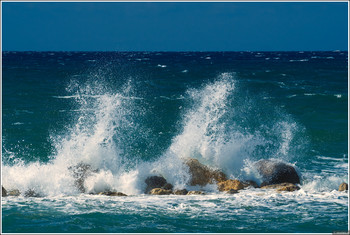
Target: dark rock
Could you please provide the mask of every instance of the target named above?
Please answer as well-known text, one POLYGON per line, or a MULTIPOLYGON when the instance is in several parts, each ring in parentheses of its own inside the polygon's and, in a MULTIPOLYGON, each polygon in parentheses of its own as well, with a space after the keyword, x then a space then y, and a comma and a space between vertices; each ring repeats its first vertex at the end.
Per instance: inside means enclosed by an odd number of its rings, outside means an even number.
POLYGON ((80 162, 82 163, 78 163, 76 166, 72 166, 68 168, 72 173, 74 178, 75 178, 75 185, 79 190, 83 194, 86 190, 84 186, 84 183, 85 179, 93 173, 96 173, 100 170, 96 169, 93 169, 91 165, 84 163, 80 162))
POLYGON ((167 187, 167 182, 165 178, 161 176, 149 176, 145 181, 145 182, 147 186, 145 192, 146 194, 150 192, 152 189, 156 188, 169 187, 168 185, 167 187))
POLYGON ((244 188, 249 187, 250 187, 250 186, 255 188, 259 188, 258 184, 254 181, 249 180, 247 181, 242 182, 242 183, 244 187, 244 188))
POLYGON ((232 189, 235 190, 239 190, 244 188, 243 184, 238 180, 232 180, 230 179, 222 182, 220 182, 216 185, 218 185, 218 190, 221 191, 228 191, 232 189))
POLYGON ((205 195, 205 193, 201 191, 190 191, 186 194, 189 195, 205 195))
POLYGON ((235 194, 240 192, 237 190, 231 189, 225 192, 228 194, 235 194))
POLYGON ((185 189, 181 189, 183 190, 175 190, 174 193, 176 195, 187 195, 188 191, 185 189))
POLYGON ((219 182, 226 180, 227 177, 224 173, 217 170, 213 170, 206 166, 202 164, 196 159, 189 159, 185 162, 189 168, 189 171, 191 175, 190 185, 194 186, 197 185, 206 186, 204 185, 214 183, 214 181, 219 182))
POLYGON ((341 184, 340 185, 338 191, 344 191, 348 190, 348 184, 344 182, 341 184))
POLYGON ((33 190, 34 189, 31 189, 27 190, 24 194, 25 197, 41 197, 41 195, 33 190))
POLYGON ((162 189, 171 190, 173 189, 173 185, 169 183, 165 184, 162 188, 162 189))
POLYGON ((119 192, 112 192, 108 191, 106 192, 101 192, 97 194, 99 195, 114 196, 128 196, 126 194, 119 192))
POLYGON ((154 195, 168 195, 172 194, 172 191, 170 190, 168 190, 160 188, 156 188, 152 189, 149 193, 149 194, 154 195))
POLYGON ((298 187, 298 186, 291 183, 281 183, 279 184, 267 185, 260 188, 265 189, 277 189, 275 190, 279 192, 284 191, 295 191, 300 189, 300 187, 298 187))
POLYGON ((6 197, 7 195, 7 191, 2 185, 2 197, 6 197))
POLYGON ((263 181, 264 182, 260 185, 263 186, 282 183, 287 183, 298 184, 300 183, 300 179, 294 167, 285 163, 279 161, 273 160, 261 160, 257 162, 256 161, 255 165, 260 175, 262 176, 263 181))

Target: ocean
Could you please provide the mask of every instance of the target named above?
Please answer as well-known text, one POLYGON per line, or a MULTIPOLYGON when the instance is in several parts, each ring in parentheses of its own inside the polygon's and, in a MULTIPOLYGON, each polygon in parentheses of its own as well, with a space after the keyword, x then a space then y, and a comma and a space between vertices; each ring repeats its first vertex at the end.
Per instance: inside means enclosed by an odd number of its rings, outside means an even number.
POLYGON ((340 184, 348 181, 348 51, 253 52, 2 52, 2 185, 8 191, 18 189, 22 195, 2 197, 2 232, 7 233, 220 233, 329 233, 348 230, 348 191, 337 191, 340 184), (261 159, 277 159, 294 166, 301 178, 300 189, 291 193, 257 188, 246 188, 235 194, 228 194, 218 191, 216 185, 189 186, 190 175, 182 163, 187 158, 194 158, 214 169, 220 169, 231 179, 262 181, 253 163, 261 159), (153 175, 161 175, 177 189, 202 190, 207 195, 145 195, 145 178, 153 175), (70 167, 83 163, 98 170, 84 180, 85 193, 81 193, 76 186, 70 167), (95 194, 107 190, 122 192, 129 196, 115 197, 95 194), (35 192, 37 197, 23 196, 29 191, 35 192))

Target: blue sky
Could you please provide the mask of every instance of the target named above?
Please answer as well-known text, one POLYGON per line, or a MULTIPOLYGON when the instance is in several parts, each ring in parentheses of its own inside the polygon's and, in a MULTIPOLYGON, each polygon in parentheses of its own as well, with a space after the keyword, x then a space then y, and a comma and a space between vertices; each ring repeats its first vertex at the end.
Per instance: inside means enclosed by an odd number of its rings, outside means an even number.
POLYGON ((93 3, 89 2, 75 3, 47 3, 4 2, 2 6, 2 46, 4 51, 146 51, 243 51, 247 50, 256 51, 323 50, 347 50, 348 38, 347 11, 347 3, 306 2, 302 3, 285 2, 273 3, 259 2, 193 3, 157 3, 153 2, 137 3, 125 3, 117 2, 93 3))

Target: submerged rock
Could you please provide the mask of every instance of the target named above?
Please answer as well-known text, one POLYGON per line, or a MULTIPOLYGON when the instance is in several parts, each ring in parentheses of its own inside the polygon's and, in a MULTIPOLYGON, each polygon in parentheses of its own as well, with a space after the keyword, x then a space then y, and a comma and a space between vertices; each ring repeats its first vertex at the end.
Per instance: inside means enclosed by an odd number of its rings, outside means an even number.
POLYGON ((348 190, 348 184, 344 182, 341 184, 340 185, 338 191, 344 191, 348 190))
POLYGON ((220 182, 216 185, 218 185, 218 190, 221 191, 228 191, 232 189, 233 190, 239 190, 244 188, 244 186, 240 181, 235 179, 235 180, 230 179, 222 182, 220 182))
POLYGON ((205 195, 205 193, 201 191, 190 191, 186 194, 189 195, 205 195))
POLYGON ((212 170, 208 167, 200 163, 197 159, 191 159, 193 158, 189 159, 185 162, 189 168, 189 171, 191 175, 190 185, 195 186, 195 185, 199 185, 204 186, 211 183, 214 183, 214 181, 219 182, 225 181, 227 179, 226 175, 222 172, 217 170, 212 170))
POLYGON ((262 176, 263 181, 264 182, 260 185, 263 186, 282 183, 287 183, 298 184, 300 183, 300 179, 294 167, 285 163, 279 161, 273 160, 261 160, 257 162, 256 161, 255 165, 260 175, 262 176))
POLYGON ((183 190, 175 190, 174 193, 176 195, 187 195, 188 191, 185 189, 181 189, 183 190))
POLYGON ((168 195, 172 194, 172 191, 170 190, 159 188, 156 188, 152 189, 149 193, 149 194, 154 195, 168 195))
POLYGON ((2 185, 2 197, 6 197, 7 195, 7 191, 2 185))
POLYGON ((235 194, 240 192, 237 190, 231 189, 225 192, 228 194, 235 194))
POLYGON ((86 190, 84 186, 84 183, 85 179, 93 173, 96 173, 100 170, 96 169, 93 169, 91 165, 90 164, 82 163, 83 162, 79 163, 75 166, 72 166, 68 168, 72 173, 74 178, 75 178, 75 185, 79 190, 83 194, 86 190))
POLYGON ((106 192, 101 192, 97 194, 99 195, 114 196, 128 196, 126 194, 119 192, 112 192, 108 191, 106 192))
POLYGON ((281 183, 279 184, 267 185, 260 188, 265 189, 277 189, 275 190, 279 192, 284 191, 295 191, 300 189, 301 188, 296 185, 291 183, 281 183))
POLYGON ((166 190, 170 190, 174 187, 171 184, 167 183, 166 179, 164 177, 160 176, 149 176, 145 181, 145 182, 147 186, 145 192, 146 194, 150 192, 153 189, 157 188, 161 188, 166 190))

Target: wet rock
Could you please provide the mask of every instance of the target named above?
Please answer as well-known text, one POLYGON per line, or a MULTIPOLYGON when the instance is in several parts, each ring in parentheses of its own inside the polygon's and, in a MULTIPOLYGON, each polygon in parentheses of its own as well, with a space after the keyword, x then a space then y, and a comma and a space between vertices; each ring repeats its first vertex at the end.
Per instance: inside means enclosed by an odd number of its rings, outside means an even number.
POLYGON ((294 167, 285 163, 279 161, 273 160, 261 160, 255 163, 256 168, 261 176, 262 176, 263 181, 264 182, 260 185, 263 186, 282 183, 287 183, 298 184, 300 183, 300 179, 294 167))
POLYGON ((27 190, 24 194, 25 197, 41 197, 41 195, 33 190, 34 189, 31 189, 27 190))
POLYGON ((189 195, 205 195, 205 193, 201 191, 190 191, 186 194, 189 195))
POLYGON ((300 189, 301 188, 296 185, 291 183, 281 183, 279 184, 267 185, 260 188, 265 189, 277 189, 275 190, 279 192, 284 191, 295 191, 300 189))
POLYGON ((197 185, 206 186, 204 185, 214 183, 214 181, 219 182, 221 182, 227 179, 226 175, 222 172, 217 170, 212 170, 208 167, 202 164, 196 159, 189 159, 185 162, 189 168, 189 171, 191 175, 190 185, 194 186, 197 185))
POLYGON ((7 191, 2 185, 2 197, 6 197, 7 195, 7 191))
POLYGON ((258 184, 254 181, 249 180, 247 181, 242 182, 242 183, 244 187, 245 188, 250 187, 259 188, 258 184))
POLYGON ((212 171, 212 175, 215 181, 218 182, 226 181, 227 179, 226 175, 222 172, 218 170, 214 170, 216 171, 212 171))
POLYGON ((187 195, 188 191, 185 189, 181 189, 183 190, 175 190, 174 193, 176 195, 187 195))
POLYGON ((68 168, 72 173, 74 178, 75 178, 75 182, 74 183, 81 193, 84 193, 86 190, 84 186, 84 182, 87 177, 92 175, 92 173, 96 173, 100 170, 96 169, 93 169, 91 165, 84 163, 80 162, 82 163, 78 163, 76 166, 72 166, 68 168))
POLYGON ((169 183, 165 184, 162 188, 162 189, 171 190, 173 189, 173 185, 169 183))
POLYGON ((150 192, 153 189, 157 188, 161 188, 166 187, 167 189, 165 190, 169 190, 169 186, 165 178, 161 176, 149 176, 145 181, 145 182, 147 186, 145 192, 146 194, 150 192))
POLYGON ((168 195, 172 194, 172 191, 170 190, 159 188, 156 188, 152 189, 149 193, 149 194, 154 195, 168 195))
POLYGON ((235 194, 239 192, 238 190, 231 189, 225 192, 228 194, 235 194))
POLYGON ((218 185, 218 190, 221 191, 228 191, 232 189, 235 190, 239 190, 244 188, 244 186, 240 181, 235 179, 236 180, 232 180, 230 179, 222 182, 220 182, 216 185, 218 185))
POLYGON ((348 190, 348 184, 344 182, 341 184, 340 185, 338 191, 344 191, 348 190))
POLYGON ((126 194, 119 192, 112 192, 108 191, 106 192, 101 192, 97 194, 99 195, 114 196, 128 196, 126 194))
POLYGON ((15 190, 11 190, 7 192, 7 196, 19 196, 20 195, 20 191, 16 189, 15 190))

